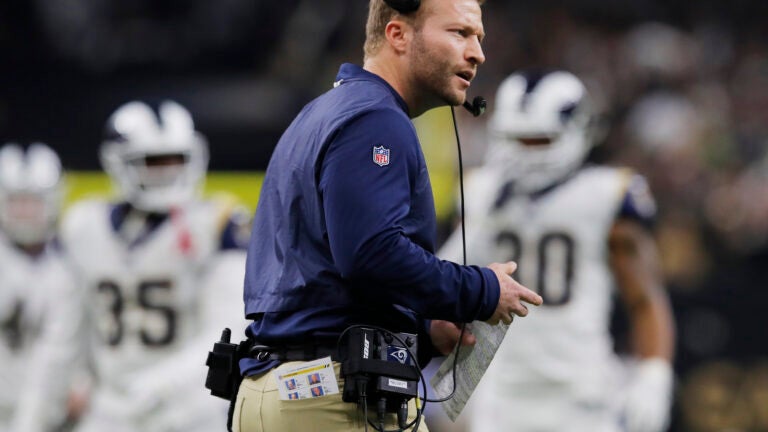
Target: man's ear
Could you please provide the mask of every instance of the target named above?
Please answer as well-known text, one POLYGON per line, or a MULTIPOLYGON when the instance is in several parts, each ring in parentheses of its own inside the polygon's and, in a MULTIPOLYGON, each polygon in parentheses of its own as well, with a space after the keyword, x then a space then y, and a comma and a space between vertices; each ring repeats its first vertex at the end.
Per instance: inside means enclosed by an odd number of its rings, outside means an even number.
POLYGON ((412 37, 412 29, 410 25, 401 20, 392 20, 385 26, 385 35, 388 42, 397 53, 404 53, 412 37))

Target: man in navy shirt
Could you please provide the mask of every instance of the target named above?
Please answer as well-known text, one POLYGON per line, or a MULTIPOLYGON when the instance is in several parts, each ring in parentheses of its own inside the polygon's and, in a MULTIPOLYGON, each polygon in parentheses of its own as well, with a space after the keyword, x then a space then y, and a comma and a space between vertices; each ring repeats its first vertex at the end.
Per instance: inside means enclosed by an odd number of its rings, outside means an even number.
MULTIPOLYGON (((256 213, 246 267, 244 299, 246 316, 253 321, 246 334, 261 345, 308 353, 303 358, 245 358, 240 365, 245 378, 236 397, 234 431, 363 430, 354 404, 342 402, 340 393, 294 401, 281 399, 273 369, 284 370, 298 365, 288 360, 313 360, 334 351, 339 334, 352 324, 366 324, 419 335, 419 361, 424 364, 434 351, 446 353, 458 342, 459 330, 453 323, 480 320, 510 323, 513 315, 527 316, 525 302, 538 305, 542 298, 510 278, 516 263, 494 263, 487 267, 463 266, 435 257, 436 220, 432 192, 424 157, 411 119, 437 106, 462 104, 478 66, 486 60, 480 44, 484 36, 480 6, 483 0, 425 0, 413 11, 396 10, 383 0, 370 0, 363 68, 349 64, 342 65, 332 89, 307 105, 283 134, 270 160, 256 213)), ((474 344, 472 335, 465 335, 461 343, 474 344)))

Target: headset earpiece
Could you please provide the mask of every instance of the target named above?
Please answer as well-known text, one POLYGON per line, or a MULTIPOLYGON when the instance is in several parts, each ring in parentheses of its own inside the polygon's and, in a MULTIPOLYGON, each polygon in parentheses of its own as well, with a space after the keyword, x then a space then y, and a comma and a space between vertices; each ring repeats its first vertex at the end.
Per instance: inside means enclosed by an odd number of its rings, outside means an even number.
POLYGON ((397 11, 402 14, 407 14, 416 11, 420 6, 420 0, 385 0, 386 4, 397 11))

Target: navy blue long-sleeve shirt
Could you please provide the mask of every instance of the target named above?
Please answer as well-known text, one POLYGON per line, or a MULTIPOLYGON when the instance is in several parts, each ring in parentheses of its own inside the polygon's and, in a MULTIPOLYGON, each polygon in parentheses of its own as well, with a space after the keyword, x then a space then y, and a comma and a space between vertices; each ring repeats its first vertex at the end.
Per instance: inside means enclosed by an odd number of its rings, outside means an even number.
MULTIPOLYGON (((254 320, 246 332, 261 343, 271 345, 293 345, 325 338, 332 342, 350 324, 381 325, 393 331, 417 332, 426 337, 426 319, 442 319, 459 322, 490 318, 499 300, 499 284, 492 270, 443 261, 435 256, 436 220, 431 187, 424 157, 405 102, 383 79, 358 67, 347 63, 341 67, 335 87, 308 104, 281 137, 269 164, 256 213, 247 261, 244 296, 246 316, 254 320)), ((241 365, 246 374, 266 369, 266 365, 246 359, 241 365)), ((430 346, 426 339, 419 346, 430 346)))

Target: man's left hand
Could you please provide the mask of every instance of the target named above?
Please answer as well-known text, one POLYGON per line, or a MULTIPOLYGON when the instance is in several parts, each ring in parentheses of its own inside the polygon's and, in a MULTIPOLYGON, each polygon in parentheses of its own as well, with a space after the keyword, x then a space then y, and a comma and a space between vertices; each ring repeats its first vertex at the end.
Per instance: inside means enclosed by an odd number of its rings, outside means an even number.
MULTIPOLYGON (((448 321, 438 320, 432 320, 430 328, 430 335, 433 346, 443 355, 449 355, 455 347, 462 329, 456 324, 448 321)), ((476 344, 476 337, 470 333, 468 329, 465 329, 461 342, 462 346, 470 346, 476 344)))

